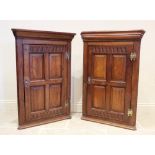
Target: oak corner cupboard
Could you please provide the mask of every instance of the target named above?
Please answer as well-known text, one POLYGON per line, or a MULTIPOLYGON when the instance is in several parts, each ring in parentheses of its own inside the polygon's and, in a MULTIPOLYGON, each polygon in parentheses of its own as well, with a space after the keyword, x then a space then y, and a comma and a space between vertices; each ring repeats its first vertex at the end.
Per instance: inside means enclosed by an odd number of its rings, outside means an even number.
POLYGON ((82 119, 116 126, 131 129, 136 129, 136 112, 137 106, 138 84, 139 65, 140 53, 140 48, 141 40, 145 32, 144 30, 135 30, 131 31, 100 31, 96 32, 94 31, 86 32, 82 32, 81 34, 84 44, 84 52, 83 75, 83 110, 82 119))
POLYGON ((73 33, 54 32, 46 31, 30 30, 22 29, 12 29, 14 35, 16 39, 16 60, 17 82, 18 106, 19 129, 25 128, 33 126, 51 122, 65 119, 70 118, 70 93, 71 59, 71 41, 75 34, 73 33))

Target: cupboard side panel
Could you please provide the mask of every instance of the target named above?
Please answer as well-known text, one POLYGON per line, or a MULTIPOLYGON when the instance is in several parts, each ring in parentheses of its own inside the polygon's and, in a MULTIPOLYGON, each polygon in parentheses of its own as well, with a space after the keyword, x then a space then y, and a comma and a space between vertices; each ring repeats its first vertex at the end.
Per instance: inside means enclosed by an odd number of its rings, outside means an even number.
POLYGON ((87 90, 88 88, 87 84, 88 70, 88 56, 87 58, 88 54, 88 44, 84 42, 83 49, 84 53, 83 54, 83 99, 82 110, 83 116, 86 116, 87 114, 86 110, 87 112, 87 92, 88 94, 87 90))
POLYGON ((24 95, 24 90, 23 75, 23 50, 22 39, 18 39, 17 37, 16 42, 16 67, 17 83, 17 92, 18 108, 18 112, 19 126, 25 123, 25 110, 24 95))
POLYGON ((69 55, 69 59, 66 64, 66 72, 67 70, 66 75, 66 90, 67 88, 66 93, 67 109, 67 113, 65 114, 70 115, 71 107, 71 42, 68 42, 67 45, 66 50, 67 50, 69 55))

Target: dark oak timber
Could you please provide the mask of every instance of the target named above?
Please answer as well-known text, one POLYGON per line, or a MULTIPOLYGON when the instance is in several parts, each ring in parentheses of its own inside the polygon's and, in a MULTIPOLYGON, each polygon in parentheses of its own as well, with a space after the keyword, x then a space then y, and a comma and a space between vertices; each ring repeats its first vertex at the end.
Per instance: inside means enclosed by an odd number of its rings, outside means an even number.
POLYGON ((125 128, 132 129, 136 129, 136 112, 137 106, 138 84, 139 67, 140 51, 140 46, 141 40, 144 34, 144 30, 135 30, 131 31, 98 31, 82 32, 81 34, 84 44, 83 83, 83 114, 82 119, 96 122, 108 124, 125 128))
POLYGON ((71 42, 75 34, 75 33, 52 32, 48 31, 29 30, 21 29, 11 29, 14 35, 16 40, 16 65, 17 75, 18 107, 19 129, 21 129, 38 125, 70 118, 70 97, 71 63, 71 42))

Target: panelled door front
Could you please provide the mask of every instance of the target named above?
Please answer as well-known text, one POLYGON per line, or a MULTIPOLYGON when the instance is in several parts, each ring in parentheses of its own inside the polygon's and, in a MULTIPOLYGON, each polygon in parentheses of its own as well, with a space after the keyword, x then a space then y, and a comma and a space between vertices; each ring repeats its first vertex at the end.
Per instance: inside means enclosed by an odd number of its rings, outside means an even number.
POLYGON ((30 121, 42 119, 55 117, 63 115, 65 115, 66 110, 65 109, 65 102, 67 89, 66 84, 67 86, 67 60, 65 56, 66 54, 66 45, 37 45, 29 44, 25 45, 24 46, 24 79, 25 91, 26 121, 30 121))
POLYGON ((132 73, 132 62, 130 59, 130 55, 133 49, 133 42, 106 42, 102 43, 98 42, 99 43, 89 43, 88 48, 88 67, 87 65, 88 70, 87 93, 87 105, 86 109, 87 115, 92 116, 97 118, 101 118, 107 121, 112 121, 121 123, 128 122, 128 112, 130 108, 131 97, 132 73))

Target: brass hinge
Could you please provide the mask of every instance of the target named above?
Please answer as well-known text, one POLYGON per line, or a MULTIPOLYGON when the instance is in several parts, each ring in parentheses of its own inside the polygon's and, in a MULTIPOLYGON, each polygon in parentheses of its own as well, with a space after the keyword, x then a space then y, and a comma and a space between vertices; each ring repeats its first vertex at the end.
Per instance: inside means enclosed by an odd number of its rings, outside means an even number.
POLYGON ((69 105, 69 104, 68 100, 66 100, 65 105, 67 108, 69 105))
POLYGON ((136 59, 136 53, 135 52, 131 52, 130 55, 130 59, 131 61, 135 61, 136 59))
POLYGON ((133 110, 132 109, 128 109, 128 114, 127 112, 129 118, 130 117, 133 115, 133 110))
POLYGON ((69 52, 66 52, 65 54, 65 58, 69 60, 70 59, 70 55, 69 52))
POLYGON ((67 107, 69 105, 67 101, 66 100, 65 105, 67 107))

